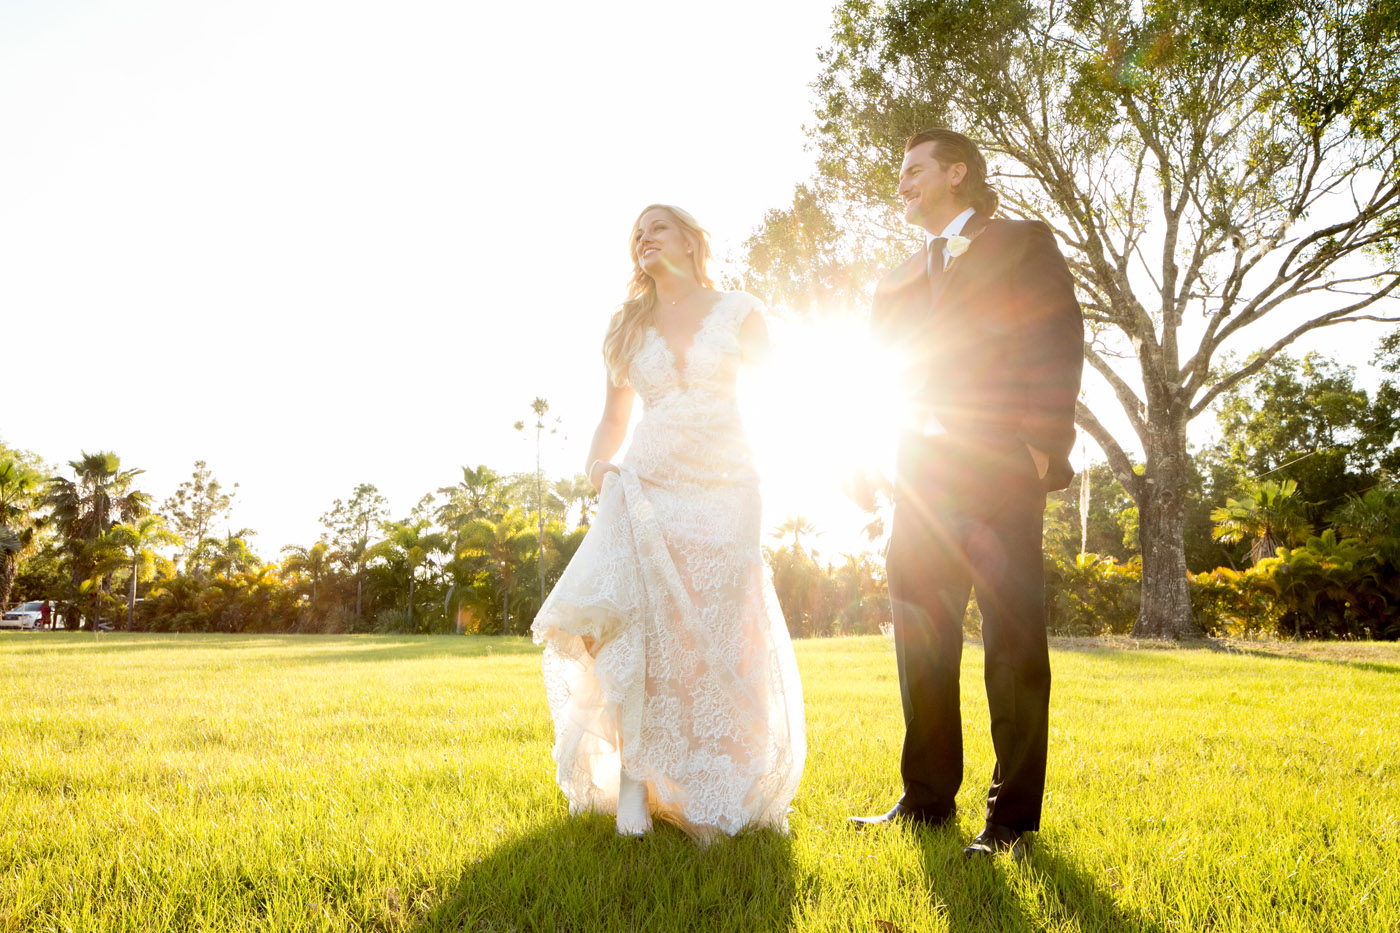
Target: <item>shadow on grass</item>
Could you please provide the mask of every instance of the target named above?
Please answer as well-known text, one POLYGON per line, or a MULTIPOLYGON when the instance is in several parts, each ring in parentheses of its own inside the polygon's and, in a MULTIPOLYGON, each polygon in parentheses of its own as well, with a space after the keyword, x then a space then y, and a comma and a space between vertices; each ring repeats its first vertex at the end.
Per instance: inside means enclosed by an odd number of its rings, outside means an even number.
MULTIPOLYGON (((1050 644, 1052 651, 1115 657, 1146 662, 1184 652, 1200 651, 1215 654, 1235 655, 1278 661, 1295 661, 1324 664, 1385 674, 1400 674, 1400 663, 1361 657, 1330 656, 1307 653, 1303 650, 1255 648, 1216 638, 1201 638, 1178 643, 1145 641, 1141 643, 1126 645, 1090 638, 1051 637, 1050 644)), ((1320 641, 1315 643, 1303 642, 1282 644, 1305 645, 1314 644, 1341 652, 1346 651, 1348 643, 1339 641, 1320 641)))
POLYGON ((643 839, 619 839, 609 817, 589 815, 554 823, 531 834, 504 842, 448 883, 443 899, 412 929, 417 933, 440 931, 542 930, 637 931, 699 930, 776 931, 789 929, 795 892, 793 860, 789 838, 768 830, 750 831, 701 849, 674 827, 662 825, 643 839))
POLYGON ((1237 644, 1212 642, 1208 645, 1210 650, 1231 655, 1240 655, 1253 658, 1318 663, 1391 675, 1400 674, 1400 664, 1379 662, 1357 658, 1337 657, 1329 657, 1282 651, 1270 651, 1261 649, 1242 647, 1237 644))
POLYGON ((943 909, 950 933, 1007 933, 1061 928, 1082 931, 1133 931, 1137 933, 1166 933, 1162 924, 1133 912, 1116 902, 1106 881, 1094 877, 1037 838, 1034 850, 1023 864, 1006 857, 970 860, 961 855, 965 841, 954 831, 925 832, 921 841, 923 867, 935 900, 943 909), (1028 888, 1032 890, 1038 912, 1028 913, 1028 888))

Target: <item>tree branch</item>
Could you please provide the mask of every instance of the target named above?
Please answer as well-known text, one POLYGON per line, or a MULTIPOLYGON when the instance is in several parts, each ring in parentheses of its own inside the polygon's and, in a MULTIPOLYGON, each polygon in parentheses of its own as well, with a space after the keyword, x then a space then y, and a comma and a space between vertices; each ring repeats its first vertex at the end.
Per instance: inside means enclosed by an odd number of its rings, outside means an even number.
POLYGON ((1099 444, 1116 476, 1129 494, 1140 504, 1142 499, 1142 478, 1135 473, 1130 458, 1100 421, 1082 401, 1077 401, 1075 421, 1081 427, 1099 444))

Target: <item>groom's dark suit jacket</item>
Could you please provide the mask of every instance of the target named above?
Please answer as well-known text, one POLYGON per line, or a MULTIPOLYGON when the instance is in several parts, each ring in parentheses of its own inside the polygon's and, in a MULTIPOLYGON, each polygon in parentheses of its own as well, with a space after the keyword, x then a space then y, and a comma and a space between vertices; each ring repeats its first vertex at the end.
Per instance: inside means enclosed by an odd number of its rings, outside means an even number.
POLYGON ((1070 273, 1049 227, 1040 222, 990 219, 975 214, 963 228, 972 245, 943 272, 930 275, 928 248, 920 249, 881 281, 872 310, 871 329, 876 336, 898 347, 908 364, 906 387, 916 405, 936 416, 952 440, 974 449, 1005 450, 1019 443, 1032 446, 1050 457, 1045 490, 1066 488, 1073 474, 1068 458, 1075 438, 1074 412, 1083 364, 1083 324, 1070 273))

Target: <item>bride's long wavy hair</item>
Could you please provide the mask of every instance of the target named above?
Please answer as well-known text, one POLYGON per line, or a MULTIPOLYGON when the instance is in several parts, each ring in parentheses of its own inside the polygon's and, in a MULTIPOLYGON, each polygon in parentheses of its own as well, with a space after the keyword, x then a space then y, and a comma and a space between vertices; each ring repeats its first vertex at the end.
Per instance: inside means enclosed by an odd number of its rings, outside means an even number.
POLYGON ((630 362, 640 348, 647 327, 654 323, 654 315, 658 302, 655 280, 642 269, 638 254, 639 243, 638 228, 642 217, 651 210, 663 210, 671 216, 691 246, 692 273, 699 284, 707 288, 715 288, 707 270, 710 254, 709 233, 686 211, 673 205, 650 204, 640 212, 631 229, 629 248, 633 263, 633 272, 627 287, 627 297, 612 318, 603 343, 604 360, 614 385, 621 386, 628 384, 630 362))

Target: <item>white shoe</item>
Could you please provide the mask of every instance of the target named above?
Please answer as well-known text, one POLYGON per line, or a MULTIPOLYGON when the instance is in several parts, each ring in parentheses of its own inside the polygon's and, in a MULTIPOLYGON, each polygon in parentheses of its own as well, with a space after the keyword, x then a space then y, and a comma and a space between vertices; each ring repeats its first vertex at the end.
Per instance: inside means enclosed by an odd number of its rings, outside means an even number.
POLYGON ((620 778, 620 783, 616 825, 618 835, 629 837, 640 837, 650 830, 652 825, 647 801, 646 784, 631 778, 623 771, 620 778))

